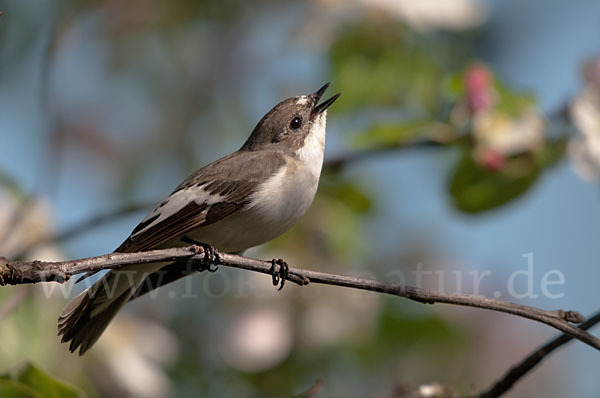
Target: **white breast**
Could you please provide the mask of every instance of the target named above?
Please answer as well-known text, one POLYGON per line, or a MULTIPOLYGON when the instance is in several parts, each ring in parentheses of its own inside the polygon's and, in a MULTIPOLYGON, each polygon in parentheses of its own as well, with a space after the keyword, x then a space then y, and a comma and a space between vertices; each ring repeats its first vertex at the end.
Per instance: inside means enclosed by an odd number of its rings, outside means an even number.
POLYGON ((326 113, 317 116, 310 134, 306 139, 305 144, 298 152, 296 157, 288 157, 286 165, 279 170, 274 176, 261 185, 252 198, 252 211, 258 212, 263 223, 269 234, 271 239, 289 229, 309 208, 316 193, 323 162, 326 124, 326 113))
POLYGON ((298 151, 298 155, 304 167, 308 169, 310 173, 317 177, 317 184, 321 172, 323 161, 325 144, 326 128, 326 110, 323 113, 319 114, 314 122, 310 135, 306 139, 305 146, 298 151))

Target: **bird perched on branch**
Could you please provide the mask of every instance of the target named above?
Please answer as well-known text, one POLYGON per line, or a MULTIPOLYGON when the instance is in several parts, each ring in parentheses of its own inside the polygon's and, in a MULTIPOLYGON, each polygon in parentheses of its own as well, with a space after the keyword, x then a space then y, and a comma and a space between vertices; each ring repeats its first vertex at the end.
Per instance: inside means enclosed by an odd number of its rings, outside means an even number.
MULTIPOLYGON (((134 252, 187 245, 191 242, 199 242, 213 247, 222 252, 237 253, 275 238, 293 226, 310 206, 316 193, 323 162, 326 128, 327 108, 339 97, 339 93, 319 104, 321 98, 328 87, 329 82, 313 94, 289 98, 279 103, 262 118, 239 150, 201 168, 186 179, 159 205, 138 224, 128 237, 115 252, 134 252)), ((181 263, 159 263, 130 266, 120 271, 111 270, 97 282, 66 305, 58 319, 58 332, 64 342, 70 342, 69 350, 82 355, 96 342, 120 308, 133 298, 193 272, 182 268, 181 263)))

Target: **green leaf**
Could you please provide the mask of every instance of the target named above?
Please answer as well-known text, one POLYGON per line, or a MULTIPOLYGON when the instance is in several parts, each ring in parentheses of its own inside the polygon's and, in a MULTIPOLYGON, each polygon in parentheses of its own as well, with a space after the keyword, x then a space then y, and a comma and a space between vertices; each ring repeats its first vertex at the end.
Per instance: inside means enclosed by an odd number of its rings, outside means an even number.
MULTIPOLYGON (((38 394, 46 398, 77 398, 84 395, 74 387, 55 379, 31 364, 28 364, 18 375, 15 381, 19 382, 23 385, 33 390, 38 394)), ((1 394, 0 396, 7 396, 1 394)))
POLYGON ((505 165, 498 171, 487 170, 476 163, 471 154, 470 149, 466 149, 461 158, 450 182, 450 193, 453 199, 453 203, 456 208, 467 213, 477 213, 493 209, 508 203, 525 193, 536 181, 546 168, 551 167, 564 157, 566 146, 565 139, 547 140, 544 147, 530 153, 525 153, 507 158, 505 165))
POLYGON ((469 213, 477 213, 489 210, 505 204, 517 198, 529 189, 537 179, 541 171, 530 156, 520 156, 508 159, 501 171, 492 171, 483 168, 475 162, 470 152, 464 152, 450 183, 450 193, 453 199, 454 206, 461 211, 469 213))
MULTIPOLYGON (((493 79, 493 88, 497 95, 497 100, 496 109, 508 115, 517 117, 523 113, 523 111, 530 109, 536 105, 536 98, 532 94, 525 92, 517 91, 507 85, 494 74, 493 79)), ((463 100, 467 94, 465 84, 465 76, 468 69, 473 65, 481 61, 474 61, 466 65, 463 70, 458 73, 447 74, 444 78, 441 84, 441 94, 445 100, 451 103, 463 100)))
POLYGON ((563 138, 559 139, 546 141, 544 148, 534 153, 534 159, 536 163, 539 167, 547 167, 551 166, 555 164, 563 158, 566 150, 567 140, 563 138))
POLYGON ((362 214, 367 213, 371 208, 371 199, 358 187, 354 184, 347 182, 336 182, 330 181, 326 178, 324 178, 320 190, 320 194, 326 195, 335 199, 347 205, 352 210, 357 213, 362 214))
POLYGON ((451 102, 455 102, 460 100, 465 94, 465 90, 464 71, 458 73, 449 74, 443 79, 441 92, 443 96, 447 101, 451 102))
POLYGON ((387 301, 379 320, 379 335, 378 340, 382 342, 385 346, 405 346, 424 339, 439 342, 456 342, 460 337, 460 333, 449 325, 445 320, 434 314, 408 314, 404 311, 402 311, 402 307, 387 301))
POLYGON ((378 107, 392 107, 414 108, 430 113, 438 108, 439 104, 441 82, 444 74, 441 64, 436 58, 430 42, 422 44, 409 29, 398 23, 384 23, 378 24, 362 23, 347 28, 333 43, 330 52, 332 58, 333 78, 337 89, 344 92, 344 100, 332 107, 332 111, 353 111, 359 109, 378 107))
POLYGON ((0 397, 23 398, 45 398, 43 395, 38 393, 34 390, 26 385, 14 380, 6 379, 2 378, 4 379, 0 379, 0 397))
POLYGON ((497 106, 498 110, 508 115, 516 117, 521 115, 525 111, 532 108, 536 104, 536 100, 534 96, 530 94, 520 92, 516 92, 505 86, 502 82, 495 80, 494 86, 499 95, 499 102, 497 106))
POLYGON ((362 134, 356 137, 355 143, 358 147, 367 149, 372 148, 377 148, 393 146, 414 141, 427 135, 432 132, 433 122, 429 121, 418 120, 404 123, 386 124, 378 124, 372 127, 362 134))

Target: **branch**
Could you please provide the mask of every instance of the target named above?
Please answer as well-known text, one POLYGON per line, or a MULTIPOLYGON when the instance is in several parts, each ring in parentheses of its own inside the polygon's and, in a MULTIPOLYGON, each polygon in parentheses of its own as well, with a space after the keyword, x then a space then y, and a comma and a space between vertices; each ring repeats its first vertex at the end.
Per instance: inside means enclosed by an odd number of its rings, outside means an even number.
POLYGON ((426 149, 446 147, 451 145, 454 141, 426 140, 422 140, 418 141, 408 141, 367 149, 355 151, 327 159, 324 163, 324 169, 333 170, 337 170, 349 163, 354 162, 378 155, 405 149, 426 149))
POLYGON ((127 204, 121 208, 91 217, 91 218, 76 224, 56 234, 42 238, 25 248, 14 257, 19 258, 23 258, 34 248, 42 244, 51 243, 60 243, 80 235, 90 229, 92 229, 113 221, 121 217, 144 210, 148 210, 152 208, 153 204, 140 202, 127 204))
MULTIPOLYGON (((204 270, 209 265, 225 266, 249 270, 274 276, 273 261, 258 260, 236 255, 207 251, 199 246, 193 245, 188 247, 163 249, 134 253, 112 253, 101 256, 61 262, 47 262, 35 261, 31 262, 11 261, 0 258, 0 286, 54 281, 63 283, 76 274, 96 272, 105 269, 119 269, 129 265, 187 260, 199 270, 204 270)), ((413 287, 354 277, 295 268, 290 268, 283 278, 302 286, 314 283, 340 286, 394 295, 427 304, 442 303, 479 308, 507 313, 540 322, 555 328, 572 337, 600 350, 600 339, 571 324, 584 322, 584 317, 577 312, 560 310, 550 311, 503 301, 477 296, 439 292, 413 287)))
MULTIPOLYGON (((493 398, 498 397, 507 392, 510 388, 544 359, 548 355, 561 346, 571 341, 574 337, 564 334, 550 341, 546 344, 533 352, 518 364, 511 368, 505 375, 486 391, 479 394, 478 398, 493 398)), ((600 322, 600 311, 579 326, 579 329, 586 330, 600 322)))
POLYGON ((89 229, 97 227, 109 222, 111 222, 120 217, 144 210, 149 211, 154 204, 150 203, 145 203, 133 203, 127 204, 123 207, 114 211, 101 214, 95 216, 78 224, 76 224, 56 235, 47 239, 52 242, 61 242, 72 238, 79 235, 89 229))

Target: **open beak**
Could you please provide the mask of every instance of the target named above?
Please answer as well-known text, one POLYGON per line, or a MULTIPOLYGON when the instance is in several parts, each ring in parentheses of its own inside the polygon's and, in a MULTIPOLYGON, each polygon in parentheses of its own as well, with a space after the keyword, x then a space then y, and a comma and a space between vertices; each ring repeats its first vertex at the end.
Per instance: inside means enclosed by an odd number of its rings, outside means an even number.
POLYGON ((325 92, 331 83, 332 82, 328 82, 316 92, 312 95, 314 99, 314 103, 315 105, 312 110, 311 115, 311 120, 314 115, 319 114, 323 112, 332 104, 334 103, 341 94, 340 92, 336 94, 330 98, 319 104, 318 102, 325 92))

